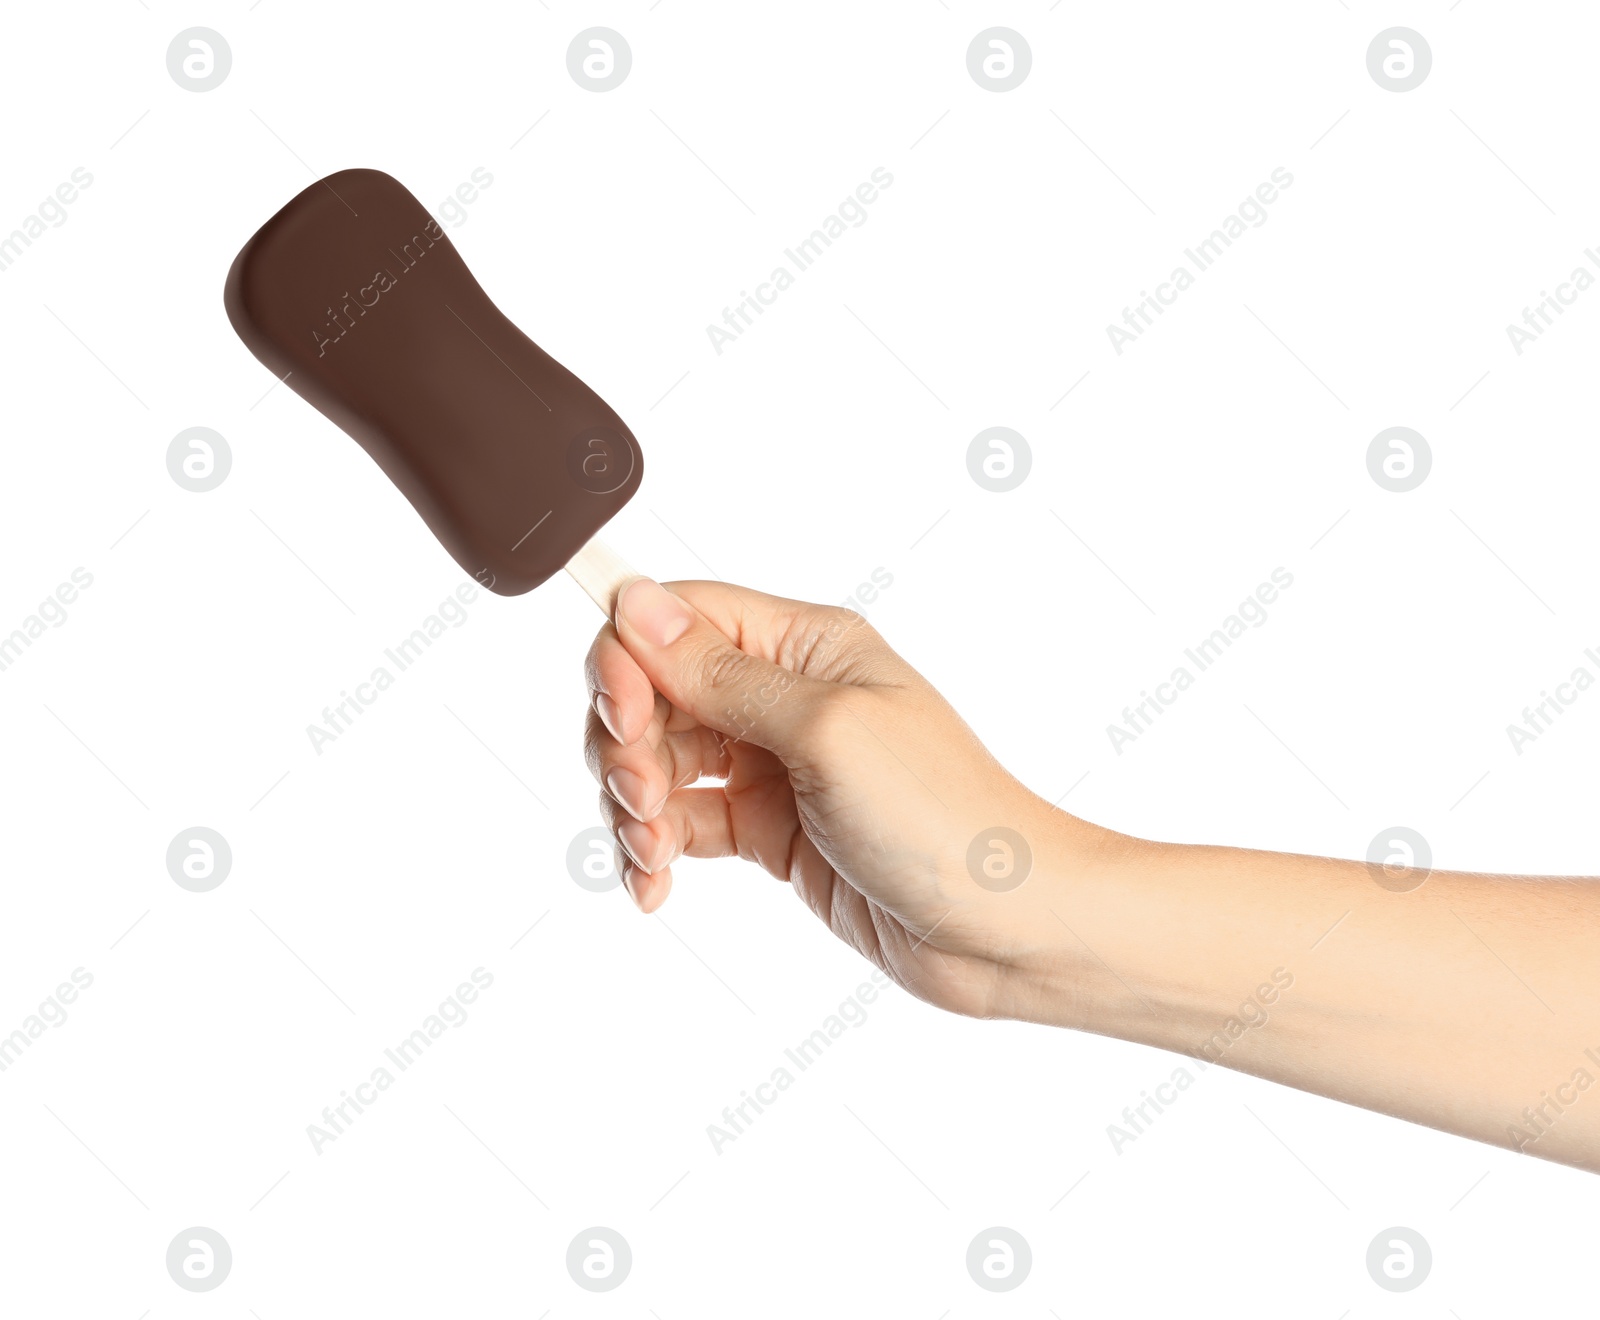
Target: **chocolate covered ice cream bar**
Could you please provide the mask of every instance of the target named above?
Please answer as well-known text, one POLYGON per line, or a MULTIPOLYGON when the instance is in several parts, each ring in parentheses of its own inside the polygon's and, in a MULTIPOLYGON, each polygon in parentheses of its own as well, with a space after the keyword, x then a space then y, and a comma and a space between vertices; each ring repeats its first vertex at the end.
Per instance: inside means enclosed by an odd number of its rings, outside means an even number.
POLYGON ((640 487, 643 460, 635 437, 614 410, 581 380, 542 350, 496 308, 429 211, 399 181, 377 170, 353 169, 330 175, 296 195, 249 239, 232 264, 225 286, 226 313, 240 338, 271 372, 360 443, 401 491, 460 566, 478 582, 499 594, 520 595, 566 566, 608 613, 631 570, 593 538, 640 487))

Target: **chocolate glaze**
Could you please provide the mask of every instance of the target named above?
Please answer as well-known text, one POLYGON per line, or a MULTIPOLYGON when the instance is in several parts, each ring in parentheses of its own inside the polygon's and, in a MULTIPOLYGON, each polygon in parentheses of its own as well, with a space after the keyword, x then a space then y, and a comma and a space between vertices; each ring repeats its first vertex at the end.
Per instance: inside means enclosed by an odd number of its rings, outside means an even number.
POLYGON ((244 246, 230 268, 223 301, 239 337, 268 369, 360 443, 408 499, 463 569, 500 595, 523 594, 559 570, 636 492, 643 474, 639 445, 617 414, 584 383, 541 350, 493 305, 428 210, 395 179, 377 170, 353 169, 334 174, 305 189, 271 218, 244 246))

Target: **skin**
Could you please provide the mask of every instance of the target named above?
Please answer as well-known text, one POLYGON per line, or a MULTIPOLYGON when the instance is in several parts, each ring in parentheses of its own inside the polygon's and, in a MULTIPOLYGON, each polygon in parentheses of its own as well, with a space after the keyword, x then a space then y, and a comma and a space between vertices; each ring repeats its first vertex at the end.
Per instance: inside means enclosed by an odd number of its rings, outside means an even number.
POLYGON ((630 582, 589 653, 586 750, 629 895, 648 914, 667 900, 676 858, 740 855, 786 883, 831 930, 913 994, 951 1012, 1069 1027, 1146 1043, 1467 1137, 1600 1173, 1600 880, 1387 870, 1362 862, 1147 841, 1112 832, 1053 808, 1004 771, 944 699, 856 614, 712 582, 630 582), (1015 836, 1026 842, 1032 864, 1019 865, 1015 836))

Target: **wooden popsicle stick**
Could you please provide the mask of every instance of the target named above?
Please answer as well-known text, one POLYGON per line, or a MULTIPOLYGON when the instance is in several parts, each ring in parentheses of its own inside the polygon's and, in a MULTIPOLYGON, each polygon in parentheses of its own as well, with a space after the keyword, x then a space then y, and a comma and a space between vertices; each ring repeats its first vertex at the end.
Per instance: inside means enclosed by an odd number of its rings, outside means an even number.
POLYGON ((599 538, 594 537, 566 563, 566 571, 601 609, 608 619, 614 618, 617 599, 623 586, 640 575, 599 538))

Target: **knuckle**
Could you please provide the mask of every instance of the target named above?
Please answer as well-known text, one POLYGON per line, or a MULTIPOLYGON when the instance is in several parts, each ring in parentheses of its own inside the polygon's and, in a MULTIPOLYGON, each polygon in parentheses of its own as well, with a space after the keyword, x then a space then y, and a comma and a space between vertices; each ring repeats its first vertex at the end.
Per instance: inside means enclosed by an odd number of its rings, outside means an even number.
POLYGON ((827 679, 873 680, 885 669, 885 661, 890 652, 877 631, 862 614, 846 606, 820 607, 804 636, 801 653, 797 658, 802 671, 827 679))
POLYGON ((864 624, 866 619, 860 612, 848 606, 838 605, 823 607, 820 612, 820 623, 825 637, 831 637, 835 639, 864 624))
POLYGON ((666 738, 657 752, 671 793, 699 778, 700 771, 696 759, 677 738, 666 738))
POLYGON ((747 681, 749 668, 749 657, 731 646, 719 646, 703 652, 696 661, 697 686, 705 690, 718 693, 725 693, 739 688, 747 681))
POLYGON ((607 768, 606 759, 607 749, 616 745, 591 705, 588 711, 585 722, 583 746, 585 762, 590 772, 597 781, 603 780, 604 773, 607 768))
POLYGON ((685 810, 676 810, 672 818, 672 833, 669 863, 689 854, 695 843, 696 831, 692 812, 685 810))
POLYGON ((823 655, 846 653, 869 642, 876 634, 862 614, 844 605, 824 608, 818 621, 812 648, 823 655))

